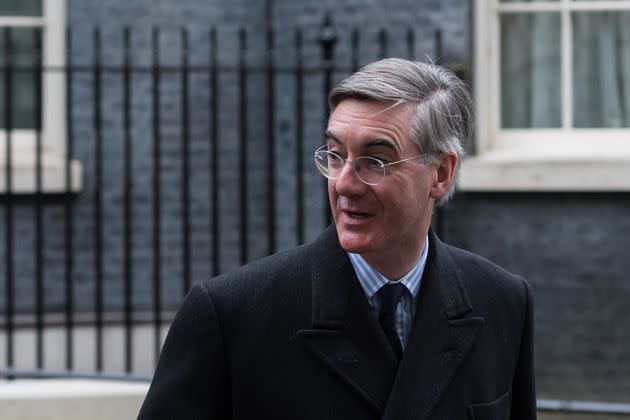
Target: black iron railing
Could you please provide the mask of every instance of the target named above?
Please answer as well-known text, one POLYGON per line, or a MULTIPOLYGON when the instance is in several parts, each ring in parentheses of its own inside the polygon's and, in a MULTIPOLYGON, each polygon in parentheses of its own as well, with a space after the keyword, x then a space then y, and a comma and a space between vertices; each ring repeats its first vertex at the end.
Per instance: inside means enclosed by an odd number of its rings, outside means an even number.
POLYGON ((297 28, 290 33, 234 31, 236 50, 222 49, 219 27, 193 33, 185 28, 175 33, 153 28, 141 51, 133 44, 140 37, 135 29, 123 28, 118 46, 112 46, 112 35, 97 28, 88 33, 67 32, 65 66, 52 67, 42 62, 42 30, 33 28, 33 62, 16 62, 11 28, 5 28, 0 70, 4 102, 4 181, 0 194, 3 228, 0 233, 2 274, 0 278, 0 334, 3 338, 5 375, 18 376, 16 333, 25 330, 34 330, 34 360, 22 368, 26 374, 47 369, 45 336, 51 328, 63 329, 64 362, 56 370, 76 371, 76 329, 90 324, 94 333, 94 372, 107 372, 105 330, 115 324, 122 328, 123 365, 116 374, 136 374, 132 355, 137 347, 151 348, 154 360, 159 353, 164 330, 178 302, 196 280, 194 271, 213 276, 250 260, 308 240, 330 220, 324 183, 311 167, 309 153, 322 140, 321 133, 329 115, 325 96, 337 80, 367 61, 360 53, 360 42, 371 36, 369 60, 389 54, 388 45, 405 45, 402 55, 440 61, 439 31, 432 31, 423 51, 415 51, 418 34, 410 28, 400 40, 383 31, 368 35, 354 29, 335 28, 329 16, 320 28, 297 28), (61 159, 64 187, 52 194, 44 188, 48 149, 43 116, 44 93, 42 81, 47 74, 63 74, 65 82, 65 110, 57 110, 68 126, 61 159), (35 186, 27 191, 16 188, 16 155, 14 78, 21 73, 33 74, 32 94, 33 116, 35 186), (133 332, 138 325, 153 328, 151 343, 137 341, 133 332), (83 164, 83 191, 75 191, 73 161, 83 164), (289 120, 291 124, 292 148, 279 143, 289 120), (279 196, 288 184, 292 191, 290 203, 279 196), (161 45, 167 36, 180 57, 161 45), (176 280, 167 272, 173 264, 179 267, 176 280), (193 253, 200 247, 208 252, 202 259, 193 253), (34 249, 28 253, 21 244, 30 240, 34 249), (292 164, 279 167, 279 154, 292 164), (350 53, 350 60, 341 57, 340 46, 350 53), (149 123, 139 132, 138 121, 148 119, 149 123), (208 53, 202 61, 195 52, 201 49, 208 53), (54 256, 45 243, 55 242, 54 256), (114 294, 109 287, 114 281, 118 286, 114 294), (231 117, 221 110, 229 105, 231 117), (265 165, 251 164, 256 157, 265 165), (196 162, 203 153, 205 165, 196 162), (112 65, 112 49, 118 58, 112 65), (136 98, 148 96, 141 105, 136 98), (20 287, 33 281, 32 288, 20 287))

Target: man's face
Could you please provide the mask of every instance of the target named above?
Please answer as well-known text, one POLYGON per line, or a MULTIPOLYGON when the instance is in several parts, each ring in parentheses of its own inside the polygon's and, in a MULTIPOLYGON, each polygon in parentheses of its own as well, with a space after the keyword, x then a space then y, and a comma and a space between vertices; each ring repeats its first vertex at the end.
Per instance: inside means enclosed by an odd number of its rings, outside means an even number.
MULTIPOLYGON (((328 180, 329 198, 341 246, 344 250, 360 254, 369 262, 378 266, 382 262, 389 263, 388 259, 399 260, 402 255, 419 257, 428 228, 435 199, 431 188, 437 180, 437 169, 426 164, 422 159, 414 159, 388 167, 386 177, 377 185, 373 186, 363 183, 353 170, 351 164, 346 164, 337 180, 328 180)), ((418 155, 419 150, 410 138, 410 127, 414 104, 404 104, 388 109, 393 104, 384 102, 349 99, 341 102, 331 116, 326 134, 328 149, 351 161, 360 156, 373 156, 387 163, 418 155)))

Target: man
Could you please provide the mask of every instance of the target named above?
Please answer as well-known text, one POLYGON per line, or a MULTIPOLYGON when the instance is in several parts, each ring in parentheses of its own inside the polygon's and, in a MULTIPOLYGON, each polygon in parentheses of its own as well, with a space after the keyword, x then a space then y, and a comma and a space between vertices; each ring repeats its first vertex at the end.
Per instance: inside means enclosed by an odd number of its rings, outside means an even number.
POLYGON ((468 136, 471 123, 471 103, 466 86, 450 72, 436 65, 388 58, 371 64, 342 81, 328 96, 332 112, 326 132, 326 144, 315 152, 315 165, 328 180, 328 191, 334 222, 314 243, 266 258, 196 286, 187 297, 173 322, 139 419, 536 419, 532 343, 532 293, 525 281, 482 258, 440 242, 429 226, 433 209, 451 196, 462 153, 462 140, 468 136))

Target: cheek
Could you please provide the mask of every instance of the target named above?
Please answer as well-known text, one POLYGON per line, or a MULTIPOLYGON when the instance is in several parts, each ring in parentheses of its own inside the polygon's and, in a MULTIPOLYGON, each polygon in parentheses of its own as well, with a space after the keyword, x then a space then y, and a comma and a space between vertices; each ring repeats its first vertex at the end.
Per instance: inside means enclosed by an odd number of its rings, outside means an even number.
POLYGON ((332 203, 336 202, 337 196, 337 195, 334 182, 329 180, 327 183, 328 195, 330 202, 332 203))
POLYGON ((421 182, 418 178, 414 182, 410 181, 401 188, 389 195, 390 219, 390 223, 397 226, 415 224, 422 218, 429 200, 430 189, 427 182, 421 182))

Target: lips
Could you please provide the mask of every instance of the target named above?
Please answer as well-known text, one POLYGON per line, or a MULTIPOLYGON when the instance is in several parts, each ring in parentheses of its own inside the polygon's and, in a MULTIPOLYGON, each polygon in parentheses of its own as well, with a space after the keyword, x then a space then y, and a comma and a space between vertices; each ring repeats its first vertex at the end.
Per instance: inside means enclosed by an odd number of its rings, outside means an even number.
POLYGON ((352 220, 353 221, 358 221, 365 220, 373 216, 371 213, 363 211, 360 209, 353 209, 347 208, 345 209, 341 209, 341 213, 348 219, 352 220))
POLYGON ((370 216, 368 213, 363 212, 359 212, 345 211, 345 212, 350 218, 355 219, 362 219, 366 218, 370 216))

